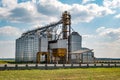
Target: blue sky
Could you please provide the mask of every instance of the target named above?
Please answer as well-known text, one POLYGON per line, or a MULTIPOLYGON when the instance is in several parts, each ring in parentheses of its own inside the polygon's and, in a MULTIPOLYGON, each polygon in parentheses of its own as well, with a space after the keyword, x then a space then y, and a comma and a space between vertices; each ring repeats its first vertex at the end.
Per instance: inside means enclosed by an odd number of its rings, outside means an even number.
POLYGON ((87 47, 91 49, 94 49, 95 55, 97 57, 117 58, 120 58, 120 21, 120 0, 0 0, 0 58, 13 57, 15 57, 15 39, 19 38, 23 32, 27 31, 28 30, 34 29, 40 26, 48 24, 52 22, 56 22, 60 20, 62 12, 66 10, 70 12, 72 17, 72 28, 80 34, 83 38, 83 47, 87 47))

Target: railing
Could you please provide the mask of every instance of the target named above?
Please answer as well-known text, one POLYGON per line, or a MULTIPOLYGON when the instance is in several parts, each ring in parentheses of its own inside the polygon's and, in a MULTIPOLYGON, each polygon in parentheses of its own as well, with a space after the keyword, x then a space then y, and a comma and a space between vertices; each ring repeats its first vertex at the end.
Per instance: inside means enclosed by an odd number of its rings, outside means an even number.
POLYGON ((31 69, 51 69, 64 68, 90 68, 103 67, 107 67, 105 68, 110 67, 120 67, 120 63, 93 63, 89 64, 91 63, 87 64, 88 63, 84 64, 1 64, 0 66, 0 70, 18 70, 31 69))
POLYGON ((120 63, 120 60, 96 60, 93 62, 98 63, 120 63))

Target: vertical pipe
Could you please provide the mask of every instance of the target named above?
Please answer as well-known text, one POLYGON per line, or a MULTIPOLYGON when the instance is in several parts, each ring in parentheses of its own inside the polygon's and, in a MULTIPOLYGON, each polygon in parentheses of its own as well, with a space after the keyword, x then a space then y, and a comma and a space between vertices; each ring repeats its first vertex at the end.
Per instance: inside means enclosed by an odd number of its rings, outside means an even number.
POLYGON ((71 37, 73 36, 70 36, 71 32, 71 25, 69 25, 69 32, 68 45, 68 63, 71 63, 71 37))

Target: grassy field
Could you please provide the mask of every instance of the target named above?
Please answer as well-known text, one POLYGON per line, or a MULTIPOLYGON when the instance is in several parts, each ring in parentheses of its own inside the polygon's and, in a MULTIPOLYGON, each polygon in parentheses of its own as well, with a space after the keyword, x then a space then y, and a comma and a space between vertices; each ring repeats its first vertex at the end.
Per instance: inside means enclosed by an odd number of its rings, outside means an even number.
POLYGON ((15 61, 13 60, 0 60, 0 64, 8 64, 15 63, 15 61))
POLYGON ((47 70, 12 70, 0 71, 0 80, 120 80, 120 68, 77 68, 73 69, 63 69, 47 70))

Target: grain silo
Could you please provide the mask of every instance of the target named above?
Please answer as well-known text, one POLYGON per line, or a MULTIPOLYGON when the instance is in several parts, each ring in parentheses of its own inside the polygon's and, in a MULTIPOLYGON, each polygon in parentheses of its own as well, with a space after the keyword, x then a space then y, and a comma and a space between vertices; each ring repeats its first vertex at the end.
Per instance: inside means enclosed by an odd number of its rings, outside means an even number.
POLYGON ((18 38, 16 41, 16 53, 18 54, 14 55, 17 57, 15 58, 17 62, 19 62, 23 61, 24 50, 23 43, 23 38, 18 38))
POLYGON ((76 51, 81 49, 82 45, 81 46, 82 41, 82 37, 80 36, 78 32, 72 32, 70 36, 71 40, 71 51, 76 51))
MULTIPOLYGON (((93 57, 90 57, 93 56, 94 56, 91 51, 85 53, 82 47, 82 39, 81 34, 80 36, 78 32, 72 32, 71 34, 71 15, 66 10, 62 15, 61 20, 55 23, 50 24, 43 27, 38 28, 33 30, 28 31, 22 34, 20 38, 16 39, 16 62, 36 62, 38 63, 43 62, 47 62, 51 63, 55 61, 62 63, 64 63, 60 61, 64 61, 66 63, 75 62, 79 63, 80 61, 84 62, 87 61, 92 60, 93 57), (56 33, 59 31, 61 33, 56 33), (90 56, 88 56, 89 54, 90 56), (87 59, 86 57, 87 55, 87 59)), ((86 49, 85 50, 86 52, 86 49)))
POLYGON ((87 63, 94 62, 94 52, 92 52, 93 50, 92 49, 84 48, 82 46, 82 37, 83 36, 79 35, 80 34, 76 32, 72 32, 71 36, 70 34, 71 42, 71 62, 74 63, 87 63))

